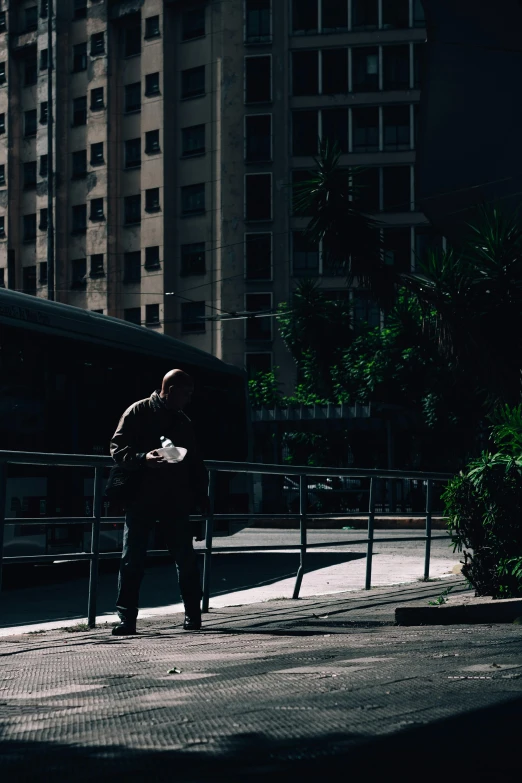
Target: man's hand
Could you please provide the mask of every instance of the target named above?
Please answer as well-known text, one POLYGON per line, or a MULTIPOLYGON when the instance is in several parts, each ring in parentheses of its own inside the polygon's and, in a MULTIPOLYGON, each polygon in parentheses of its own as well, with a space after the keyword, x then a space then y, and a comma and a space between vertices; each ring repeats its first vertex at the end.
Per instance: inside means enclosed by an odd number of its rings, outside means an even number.
POLYGON ((166 462, 163 456, 158 453, 158 450, 152 450, 146 454, 146 462, 147 466, 153 468, 157 468, 159 464, 166 462))

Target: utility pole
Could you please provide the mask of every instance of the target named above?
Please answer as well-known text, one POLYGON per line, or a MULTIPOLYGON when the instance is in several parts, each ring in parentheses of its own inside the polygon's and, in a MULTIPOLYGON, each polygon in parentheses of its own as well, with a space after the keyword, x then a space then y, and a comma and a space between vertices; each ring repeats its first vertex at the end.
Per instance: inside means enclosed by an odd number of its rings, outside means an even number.
POLYGON ((54 216, 53 212, 54 202, 54 173, 53 150, 53 87, 52 83, 53 75, 53 0, 48 0, 48 26, 47 97, 47 128, 48 150, 47 191, 47 276, 48 300, 53 301, 55 297, 55 267, 54 216))

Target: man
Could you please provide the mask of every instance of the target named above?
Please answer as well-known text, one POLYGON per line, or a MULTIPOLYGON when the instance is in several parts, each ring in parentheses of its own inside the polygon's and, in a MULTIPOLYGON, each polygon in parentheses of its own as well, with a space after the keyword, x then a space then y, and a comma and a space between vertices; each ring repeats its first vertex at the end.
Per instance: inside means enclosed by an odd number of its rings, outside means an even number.
POLYGON ((190 401, 194 390, 192 378, 182 370, 176 369, 165 374, 160 392, 156 391, 148 398, 136 402, 125 411, 112 438, 110 449, 113 459, 123 471, 135 474, 132 499, 127 506, 122 557, 118 581, 117 609, 121 623, 112 629, 114 635, 135 634, 140 585, 144 574, 148 535, 155 522, 159 521, 169 550, 176 564, 180 589, 185 608, 184 630, 199 630, 201 626, 201 590, 199 570, 193 546, 189 515, 192 507, 196 504, 204 515, 208 512, 208 483, 207 472, 197 447, 190 419, 182 411, 190 401), (169 463, 158 453, 162 436, 171 440, 173 444, 188 449, 184 460, 178 463, 169 463))

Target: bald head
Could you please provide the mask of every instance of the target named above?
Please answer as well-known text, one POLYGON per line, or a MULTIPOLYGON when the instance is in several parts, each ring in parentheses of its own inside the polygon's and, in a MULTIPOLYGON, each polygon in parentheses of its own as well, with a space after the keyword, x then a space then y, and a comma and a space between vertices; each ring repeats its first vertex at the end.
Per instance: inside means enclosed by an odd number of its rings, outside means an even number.
POLYGON ((173 369, 164 376, 160 395, 169 409, 176 410, 183 409, 190 402, 194 388, 194 382, 190 375, 180 369, 173 369))

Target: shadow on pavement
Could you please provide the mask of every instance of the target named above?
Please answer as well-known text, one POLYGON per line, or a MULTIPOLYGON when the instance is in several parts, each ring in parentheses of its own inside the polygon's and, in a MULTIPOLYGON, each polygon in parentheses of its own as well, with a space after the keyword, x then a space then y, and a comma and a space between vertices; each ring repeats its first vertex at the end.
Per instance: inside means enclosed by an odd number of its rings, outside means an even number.
MULTIPOLYGON (((270 783, 288 783, 288 779, 314 780, 335 774, 352 780, 379 781, 384 779, 412 783, 463 779, 479 783, 508 783, 520 780, 519 745, 519 723, 522 710, 522 698, 517 698, 488 708, 474 710, 458 716, 376 738, 354 733, 332 733, 317 738, 274 740, 261 733, 238 733, 218 740, 220 746, 212 752, 212 738, 203 738, 190 749, 133 751, 121 746, 108 745, 78 748, 49 742, 3 741, 1 752, 3 779, 20 783, 29 783, 44 776, 55 781, 144 781, 152 779, 161 783, 174 780, 178 783, 227 781, 231 783, 270 779, 270 783)), ((169 746, 168 727, 167 736, 156 740, 169 746)), ((158 725, 158 736, 163 729, 158 725)))
MULTIPOLYGON (((86 561, 34 568, 17 573, 8 568, 0 601, 0 627, 85 618, 87 610, 88 576, 89 565, 86 561)), ((218 554, 212 558, 211 597, 276 583, 287 578, 295 578, 299 563, 299 553, 269 552, 218 554)), ((168 558, 150 558, 140 595, 140 604, 144 607, 168 606, 181 601, 174 566, 168 558)), ((119 563, 115 561, 101 561, 100 568, 97 615, 115 612, 116 582, 119 563)), ((364 553, 310 552, 306 558, 306 573, 366 557, 364 553)))

